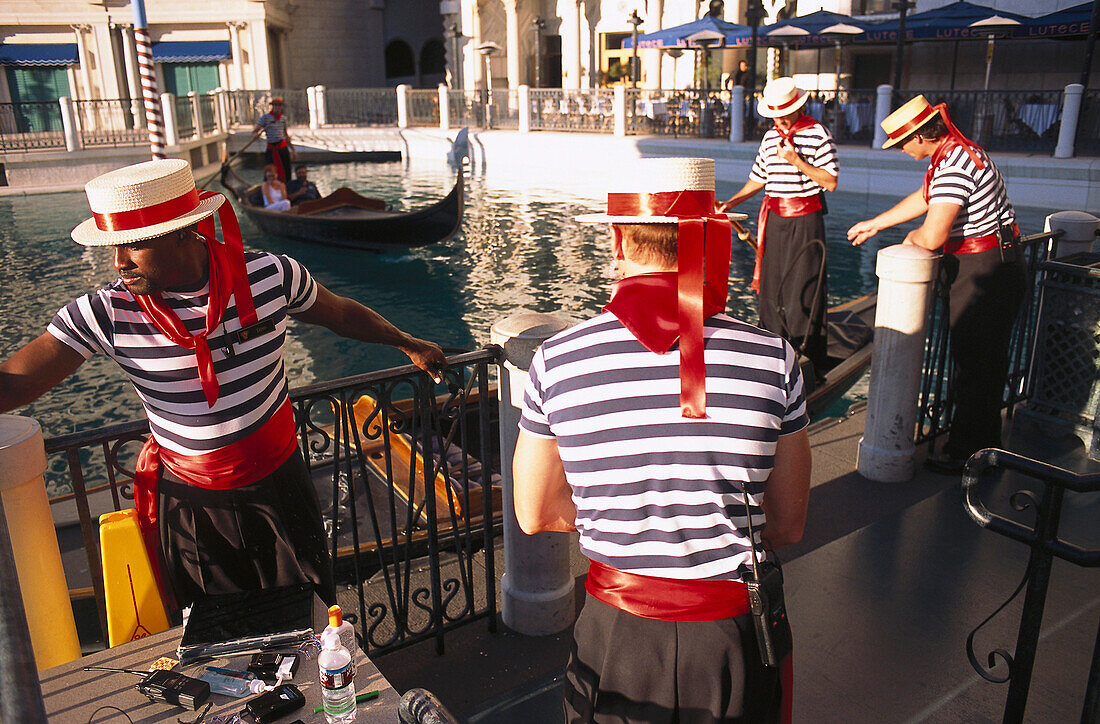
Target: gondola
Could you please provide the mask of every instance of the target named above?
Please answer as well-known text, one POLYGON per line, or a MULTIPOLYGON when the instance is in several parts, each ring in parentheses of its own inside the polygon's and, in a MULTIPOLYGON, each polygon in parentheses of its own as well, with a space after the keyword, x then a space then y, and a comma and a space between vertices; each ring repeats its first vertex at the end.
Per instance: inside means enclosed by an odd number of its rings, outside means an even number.
POLYGON ((827 368, 822 375, 813 375, 809 361, 803 358, 802 363, 806 387, 809 391, 806 397, 807 412, 811 420, 817 419, 849 390, 868 368, 872 358, 874 321, 877 304, 877 291, 832 308, 827 312, 827 368))
POLYGON ((229 165, 224 165, 221 172, 221 183, 235 198, 243 212, 264 232, 271 235, 324 245, 367 250, 397 250, 427 245, 447 240, 459 230, 463 213, 463 172, 459 171, 454 187, 443 199, 427 207, 409 212, 392 212, 383 201, 363 197, 351 189, 343 187, 320 199, 304 202, 284 212, 268 210, 255 202, 260 185, 250 185, 235 174, 229 165))

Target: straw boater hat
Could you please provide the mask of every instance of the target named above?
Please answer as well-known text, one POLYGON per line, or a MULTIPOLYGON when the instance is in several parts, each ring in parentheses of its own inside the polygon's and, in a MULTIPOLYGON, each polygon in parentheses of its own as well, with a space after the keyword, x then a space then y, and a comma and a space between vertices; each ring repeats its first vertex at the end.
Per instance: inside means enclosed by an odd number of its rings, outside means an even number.
POLYGON ((887 116, 880 124, 887 135, 887 140, 882 144, 883 149, 891 147, 903 140, 926 123, 939 114, 939 110, 928 103, 923 95, 917 95, 887 116))
MULTIPOLYGON (((616 181, 617 191, 608 193, 607 213, 578 215, 575 220, 582 223, 637 223, 674 224, 685 218, 715 215, 715 174, 713 158, 651 158, 636 161, 627 172, 618 176, 616 181)), ((724 215, 731 220, 747 219, 746 213, 728 212, 724 215)))
POLYGON ((769 81, 763 90, 761 99, 758 104, 758 114, 766 118, 779 118, 790 114, 801 108, 808 101, 808 92, 797 87, 792 77, 781 77, 769 81))
POLYGON ((93 216, 80 224, 70 233, 73 240, 85 246, 115 246, 153 238, 193 225, 215 213, 225 200, 224 194, 216 194, 200 199, 189 163, 181 158, 142 162, 100 175, 86 184, 85 189, 93 216))

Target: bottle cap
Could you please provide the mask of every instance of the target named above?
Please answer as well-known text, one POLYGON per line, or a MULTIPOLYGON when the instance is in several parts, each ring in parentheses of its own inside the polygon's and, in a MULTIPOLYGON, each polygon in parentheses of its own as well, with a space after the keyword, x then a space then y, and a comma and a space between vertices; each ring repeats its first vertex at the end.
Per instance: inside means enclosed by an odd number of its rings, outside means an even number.
POLYGON ((328 611, 329 619, 329 626, 336 628, 340 627, 342 624, 342 612, 339 605, 334 605, 329 607, 328 611))

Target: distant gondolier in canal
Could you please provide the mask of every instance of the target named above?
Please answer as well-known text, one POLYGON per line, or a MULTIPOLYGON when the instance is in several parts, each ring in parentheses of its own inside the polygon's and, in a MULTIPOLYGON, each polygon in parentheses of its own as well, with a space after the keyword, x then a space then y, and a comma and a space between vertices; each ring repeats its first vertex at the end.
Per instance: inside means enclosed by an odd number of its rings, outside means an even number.
POLYGON ((781 583, 771 550, 800 540, 806 518, 811 464, 803 379, 796 354, 788 341, 725 314, 732 230, 726 214, 716 213, 712 159, 645 159, 625 173, 617 192, 608 194, 607 213, 577 217, 582 222, 611 224, 618 280, 604 312, 549 339, 535 352, 525 393, 513 469, 516 520, 526 533, 578 530, 581 552, 590 559, 584 607, 576 624, 564 689, 568 722, 789 722, 791 685, 789 625, 784 614, 770 629, 776 652, 772 666, 765 665, 749 607, 746 582, 757 568, 772 585, 772 601, 781 596, 781 583))
POLYGON ((942 457, 928 459, 927 466, 940 472, 961 473, 966 459, 980 448, 1001 446, 1001 400, 1007 376, 1010 334, 1026 288, 1025 270, 1017 248, 1019 232, 1013 207, 1008 199, 1003 177, 983 149, 960 133, 950 120, 945 104, 931 105, 919 94, 884 119, 881 124, 888 137, 882 148, 897 147, 916 160, 930 159, 922 187, 888 210, 871 219, 853 225, 846 235, 852 243, 859 246, 878 232, 924 215, 924 222, 906 236, 904 242, 942 253, 941 276, 950 286, 948 303, 951 347, 954 364, 950 379, 955 389, 955 414, 942 457))
POLYGON ((259 117, 251 139, 249 143, 255 140, 262 132, 266 133, 267 146, 265 152, 266 163, 274 164, 278 179, 284 182, 290 177, 291 160, 297 158, 297 153, 292 144, 288 130, 288 119, 283 113, 284 100, 280 97, 273 97, 270 103, 270 110, 259 117))
POLYGON ((334 592, 317 497, 297 443, 282 355, 288 315, 354 339, 398 347, 435 378, 447 363, 438 345, 408 335, 362 304, 329 292, 297 261, 278 254, 245 252, 232 208, 221 194, 197 192, 189 163, 171 159, 141 163, 99 176, 85 186, 93 217, 72 230, 72 239, 87 247, 105 247, 112 252, 119 279, 70 303, 57 313, 46 332, 0 364, 0 411, 12 410, 39 398, 97 352, 116 360, 135 386, 152 431, 136 462, 134 500, 151 560, 181 606, 200 596, 308 582, 331 604, 334 592), (213 214, 218 214, 223 238, 215 237, 213 214))
POLYGON ((836 190, 838 175, 837 151, 830 133, 822 124, 802 111, 809 94, 796 86, 793 79, 784 77, 770 81, 765 87, 757 109, 759 114, 774 121, 774 126, 765 133, 748 180, 740 190, 718 208, 724 210, 735 207, 763 190, 765 195, 760 207, 757 231, 758 250, 751 287, 759 293, 760 326, 783 336, 812 361, 819 376, 824 373, 827 349, 826 328, 827 273, 825 263, 824 192, 836 190))

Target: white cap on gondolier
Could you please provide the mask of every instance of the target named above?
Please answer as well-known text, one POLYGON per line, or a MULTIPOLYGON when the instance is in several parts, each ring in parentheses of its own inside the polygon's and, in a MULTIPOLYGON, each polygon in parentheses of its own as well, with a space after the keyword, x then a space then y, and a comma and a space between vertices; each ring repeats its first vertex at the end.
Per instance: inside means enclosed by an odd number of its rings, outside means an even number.
POLYGON ((779 118, 793 113, 801 108, 807 101, 809 96, 805 90, 798 88, 793 78, 787 77, 781 77, 769 81, 763 90, 758 106, 759 115, 766 118, 779 118))
POLYGON ((101 175, 86 183, 85 190, 93 216, 80 224, 70 233, 73 240, 85 246, 116 246, 158 237, 195 224, 216 212, 225 201, 225 196, 217 193, 199 192, 196 188, 190 164, 183 159, 161 159, 134 164, 101 175))

